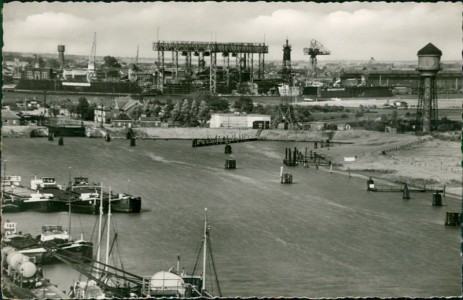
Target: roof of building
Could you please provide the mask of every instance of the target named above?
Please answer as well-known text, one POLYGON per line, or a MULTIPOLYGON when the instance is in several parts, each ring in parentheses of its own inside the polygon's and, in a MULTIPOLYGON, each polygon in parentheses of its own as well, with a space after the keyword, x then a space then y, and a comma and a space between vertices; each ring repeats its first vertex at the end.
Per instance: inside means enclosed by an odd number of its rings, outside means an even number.
POLYGON ((271 115, 257 114, 246 114, 242 113, 238 114, 232 113, 215 113, 211 115, 226 116, 243 117, 251 116, 255 117, 259 116, 260 117, 271 117, 271 115))
POLYGON ((1 115, 2 119, 8 119, 10 120, 15 119, 19 120, 21 118, 19 117, 14 113, 8 109, 2 109, 1 115))
POLYGON ((147 122, 160 121, 160 118, 158 117, 140 117, 140 121, 143 122, 147 122))
POLYGON ((441 50, 439 49, 431 43, 428 43, 427 45, 418 51, 417 55, 437 55, 441 56, 442 54, 441 50))
POLYGON ((124 112, 120 113, 117 117, 112 120, 114 121, 134 121, 133 119, 124 112))

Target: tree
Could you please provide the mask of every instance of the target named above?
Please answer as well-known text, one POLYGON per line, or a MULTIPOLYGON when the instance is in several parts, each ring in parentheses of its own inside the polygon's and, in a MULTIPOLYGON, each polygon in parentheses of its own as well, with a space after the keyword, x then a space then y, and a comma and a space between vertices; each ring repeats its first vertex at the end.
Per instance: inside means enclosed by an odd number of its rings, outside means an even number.
POLYGON ((218 97, 211 99, 208 104, 211 107, 209 108, 215 112, 228 112, 229 110, 229 103, 226 99, 216 98, 218 97))
POLYGON ((75 108, 75 113, 79 115, 81 115, 80 116, 82 120, 86 119, 90 106, 89 102, 88 101, 85 97, 81 97, 78 99, 78 103, 76 107, 75 108))
POLYGON ((253 111, 254 107, 252 98, 243 96, 241 96, 234 104, 235 109, 236 109, 243 112, 250 113, 253 111))
POLYGON ((190 111, 189 116, 190 114, 190 125, 193 126, 197 126, 198 122, 198 116, 199 108, 196 100, 192 100, 190 111))
POLYGON ((102 67, 106 69, 117 68, 121 68, 121 66, 120 64, 115 57, 109 56, 105 56, 103 60, 104 60, 103 66, 102 67))
POLYGON ((47 60, 46 65, 47 67, 57 69, 55 68, 60 68, 60 64, 58 60, 53 58, 47 60))
POLYGON ((181 121, 183 125, 187 125, 190 121, 190 108, 191 110, 190 104, 188 99, 184 99, 183 103, 180 110, 180 123, 181 121))
POLYGON ((181 107, 180 102, 177 102, 171 112, 171 120, 175 122, 175 121, 179 121, 181 116, 181 107))
POLYGON ((202 123, 204 123, 210 119, 210 112, 209 114, 210 109, 208 105, 205 100, 202 100, 200 103, 198 111, 198 120, 202 123))

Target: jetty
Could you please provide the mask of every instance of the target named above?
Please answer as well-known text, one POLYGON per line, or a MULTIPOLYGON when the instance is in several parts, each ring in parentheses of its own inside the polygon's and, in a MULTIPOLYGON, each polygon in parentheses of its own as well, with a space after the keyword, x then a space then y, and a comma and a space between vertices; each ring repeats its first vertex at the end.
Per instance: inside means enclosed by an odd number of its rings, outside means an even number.
POLYGON ((256 138, 234 137, 220 137, 216 136, 215 138, 195 139, 192 140, 192 146, 193 148, 206 146, 223 145, 235 143, 250 142, 259 140, 256 138))

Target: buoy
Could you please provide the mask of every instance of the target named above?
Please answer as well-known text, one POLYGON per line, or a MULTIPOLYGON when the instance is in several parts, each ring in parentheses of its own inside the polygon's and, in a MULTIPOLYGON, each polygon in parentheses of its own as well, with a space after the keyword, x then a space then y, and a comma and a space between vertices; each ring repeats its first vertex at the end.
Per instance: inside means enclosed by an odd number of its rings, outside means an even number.
POLYGON ((64 141, 63 137, 60 137, 59 140, 58 144, 59 146, 63 146, 64 145, 64 141))

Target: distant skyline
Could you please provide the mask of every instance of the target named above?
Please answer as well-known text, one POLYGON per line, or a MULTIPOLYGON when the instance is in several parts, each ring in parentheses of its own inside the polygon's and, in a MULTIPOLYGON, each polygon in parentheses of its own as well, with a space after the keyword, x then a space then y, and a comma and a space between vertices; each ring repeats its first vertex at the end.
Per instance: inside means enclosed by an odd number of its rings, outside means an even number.
POLYGON ((3 51, 46 53, 56 53, 58 44, 66 45, 66 54, 89 55, 92 47, 93 33, 97 32, 97 56, 109 55, 135 58, 138 44, 140 57, 153 58, 157 55, 152 49, 152 43, 158 39, 162 41, 201 41, 266 43, 269 47, 268 60, 282 60, 282 45, 287 37, 292 47, 292 60, 309 60, 308 56, 303 55, 303 48, 309 46, 312 39, 316 39, 331 51, 331 55, 319 57, 319 61, 346 60, 368 60, 373 57, 378 61, 415 61, 417 51, 430 42, 443 51, 442 60, 461 60, 462 42, 461 29, 462 3, 368 3, 354 2, 321 4, 302 2, 293 3, 277 2, 242 2, 164 2, 136 3, 118 2, 108 3, 36 2, 30 3, 10 2, 3 5, 3 51))

